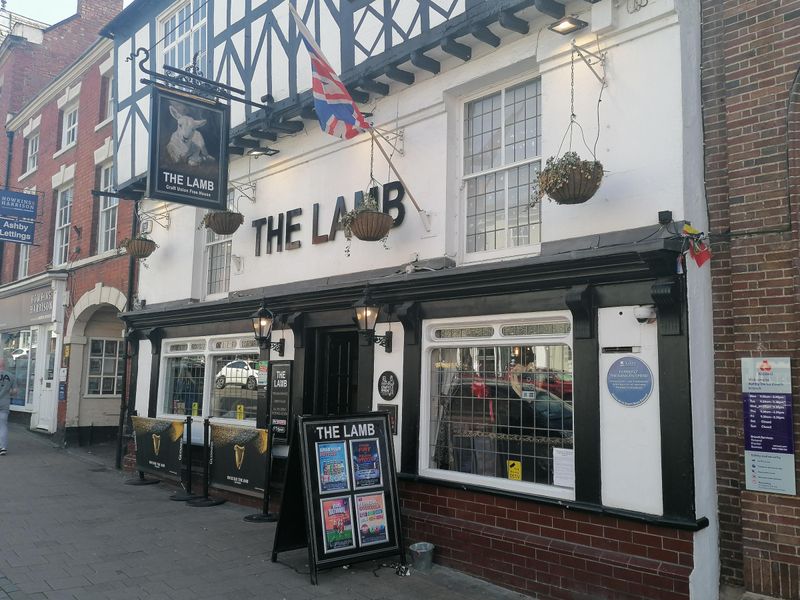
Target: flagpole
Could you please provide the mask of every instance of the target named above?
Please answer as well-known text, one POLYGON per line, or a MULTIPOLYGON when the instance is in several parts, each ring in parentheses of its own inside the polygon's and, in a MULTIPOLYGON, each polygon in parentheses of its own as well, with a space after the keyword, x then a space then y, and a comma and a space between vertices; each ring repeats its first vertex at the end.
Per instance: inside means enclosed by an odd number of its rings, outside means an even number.
POLYGON ((389 156, 380 143, 376 134, 372 127, 369 131, 376 146, 387 161, 389 166, 395 174, 404 188, 406 193, 414 206, 416 208, 421 219, 424 227, 427 232, 431 231, 430 215, 420 207, 413 196, 408 186, 405 182, 389 156))

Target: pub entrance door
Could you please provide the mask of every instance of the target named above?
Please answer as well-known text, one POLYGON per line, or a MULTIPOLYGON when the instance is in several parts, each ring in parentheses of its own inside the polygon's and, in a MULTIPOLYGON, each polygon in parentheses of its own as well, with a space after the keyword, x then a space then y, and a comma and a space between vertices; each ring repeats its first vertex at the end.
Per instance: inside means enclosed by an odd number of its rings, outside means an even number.
POLYGON ((324 415, 345 415, 356 411, 358 392, 359 344, 358 333, 354 331, 322 331, 317 337, 317 376, 315 400, 315 414, 324 415))

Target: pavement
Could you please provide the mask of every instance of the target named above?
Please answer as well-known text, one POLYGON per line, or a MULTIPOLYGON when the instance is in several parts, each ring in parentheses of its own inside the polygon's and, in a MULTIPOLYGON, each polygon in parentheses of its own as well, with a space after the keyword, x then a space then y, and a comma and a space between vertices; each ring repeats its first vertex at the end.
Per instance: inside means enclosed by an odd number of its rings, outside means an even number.
POLYGON ((413 569, 409 576, 399 577, 393 568, 374 561, 319 572, 317 587, 310 584, 306 550, 281 553, 278 564, 270 561, 275 523, 246 523, 242 517, 255 511, 229 502, 216 507, 196 508, 167 499, 175 489, 163 484, 144 486, 123 485, 130 475, 113 469, 114 444, 66 450, 17 424, 10 424, 9 454, 0 458, 0 600, 191 599, 360 600, 399 599, 520 600, 528 598, 436 564, 427 574, 413 569))

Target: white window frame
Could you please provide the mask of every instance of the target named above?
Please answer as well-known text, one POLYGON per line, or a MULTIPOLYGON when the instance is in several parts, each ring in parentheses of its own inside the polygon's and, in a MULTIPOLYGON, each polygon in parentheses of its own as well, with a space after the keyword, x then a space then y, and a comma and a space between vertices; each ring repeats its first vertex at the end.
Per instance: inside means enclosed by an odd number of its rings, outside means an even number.
MULTIPOLYGON (((528 82, 538 81, 542 95, 542 81, 539 73, 528 73, 518 77, 493 84, 461 98, 458 113, 457 147, 459 194, 459 211, 461 215, 460 222, 459 249, 463 262, 468 263, 481 262, 523 255, 533 255, 541 253, 541 238, 542 228, 541 201, 533 208, 529 209, 539 211, 540 241, 520 246, 510 246, 509 225, 508 184, 506 179, 505 211, 506 247, 501 249, 467 252, 467 184, 468 180, 492 174, 505 173, 522 166, 538 164, 540 169, 543 165, 543 159, 541 151, 543 135, 539 130, 539 152, 537 156, 509 163, 505 163, 505 151, 506 135, 504 119, 505 111, 505 95, 507 90, 528 82), (499 92, 501 96, 501 136, 500 149, 502 164, 489 169, 466 173, 464 165, 464 124, 468 104, 499 92)), ((540 122, 544 122, 543 110, 539 111, 540 122)))
POLYGON ((26 244, 20 244, 19 250, 17 274, 17 279, 22 279, 28 277, 30 258, 30 245, 26 244))
MULTIPOLYGON (((203 258, 204 256, 204 290, 206 299, 212 299, 224 297, 230 291, 230 285, 232 249, 232 235, 220 235, 207 228, 205 232, 203 258), (216 251, 225 252, 226 263, 223 267, 225 273, 224 278, 226 279, 224 289, 212 293, 209 289, 211 281, 212 254, 216 251)), ((229 210, 234 210, 235 194, 235 188, 230 188, 227 194, 227 206, 229 210)))
MULTIPOLYGON (((116 249, 117 243, 118 203, 120 202, 118 198, 110 196, 100 196, 100 201, 98 217, 98 252, 99 254, 116 249)), ((113 191, 114 185, 114 167, 113 162, 105 164, 100 167, 100 191, 113 191)))
POLYGON ((72 183, 57 190, 57 195, 55 221, 54 246, 53 251, 53 266, 57 266, 65 264, 69 261, 69 251, 70 239, 71 217, 72 208, 74 200, 74 184, 72 183))
POLYGON ((441 480, 502 490, 515 493, 571 500, 575 500, 575 490, 538 483, 497 478, 434 468, 430 466, 431 420, 431 363, 433 350, 440 348, 510 345, 555 344, 564 344, 573 349, 572 318, 569 311, 547 311, 541 312, 507 314, 428 320, 423 321, 421 399, 419 412, 420 436, 418 458, 418 468, 420 476, 441 480), (503 336, 500 329, 506 325, 557 321, 570 322, 569 334, 559 335, 525 336, 503 336), (491 337, 437 339, 433 337, 435 330, 444 327, 473 327, 478 326, 493 326, 495 331, 491 337))
POLYGON ((77 143, 78 127, 78 111, 79 107, 77 102, 64 108, 62 112, 62 130, 61 149, 65 149, 77 143), (73 114, 74 116, 74 120, 72 120, 73 114))
POLYGON ((185 0, 180 5, 164 14, 158 21, 159 25, 158 34, 163 40, 160 55, 159 65, 170 65, 174 67, 184 69, 191 64, 195 52, 199 51, 198 65, 203 74, 207 76, 208 48, 208 0, 185 0), (185 46, 188 42, 188 54, 185 46), (178 54, 183 53, 183 58, 178 54))
POLYGON ((34 171, 38 168, 38 159, 40 143, 40 131, 35 131, 28 136, 27 141, 26 168, 25 175, 34 171))
POLYGON ((114 80, 114 76, 113 71, 106 76, 107 82, 107 96, 106 101, 105 114, 103 120, 104 122, 113 118, 114 112, 114 96, 113 92, 114 80))
MULTIPOLYGON (((213 360, 215 356, 229 354, 252 355, 255 361, 259 361, 259 348, 251 331, 232 335, 182 338, 172 338, 162 340, 161 362, 158 389, 157 416, 168 418, 184 417, 164 410, 166 396, 167 374, 167 363, 169 358, 203 355, 205 368, 204 377, 203 409, 197 418, 208 417, 214 422, 226 424, 255 427, 256 423, 255 419, 248 419, 240 420, 222 417, 211 416, 211 408, 215 374, 213 370, 213 360), (213 349, 214 344, 219 341, 237 341, 235 348, 213 349), (188 349, 173 351, 170 346, 187 344, 188 349), (192 349, 192 343, 203 344, 203 349, 192 349)), ((202 435, 202 428, 197 427, 201 434, 199 438, 193 432, 193 439, 201 439, 202 435)))
POLYGON ((95 337, 90 337, 86 345, 87 350, 86 363, 84 395, 91 398, 107 398, 120 397, 121 393, 117 388, 118 368, 119 362, 124 360, 124 340, 117 338, 95 337), (115 368, 113 376, 104 375, 102 367, 103 361, 112 359, 105 354, 105 341, 117 342, 117 354, 114 358, 115 362, 115 368), (101 362, 100 389, 100 393, 97 394, 89 392, 89 381, 90 377, 99 377, 95 375, 90 375, 89 369, 90 361, 94 359, 100 358, 101 362), (93 357, 91 354, 91 345, 92 341, 103 341, 103 353, 101 357, 93 357), (102 380, 110 377, 113 378, 115 392, 111 394, 106 393, 102 393, 102 380))

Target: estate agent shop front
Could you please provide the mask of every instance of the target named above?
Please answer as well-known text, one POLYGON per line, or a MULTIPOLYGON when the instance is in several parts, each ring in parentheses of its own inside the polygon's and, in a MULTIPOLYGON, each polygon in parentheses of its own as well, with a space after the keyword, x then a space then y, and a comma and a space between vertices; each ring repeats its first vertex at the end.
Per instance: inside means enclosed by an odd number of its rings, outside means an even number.
MULTIPOLYGON (((118 97, 116 174, 120 193, 141 192, 149 166, 146 120, 152 96, 137 61, 153 72, 174 60, 181 43, 200 51, 215 79, 271 104, 263 111, 231 102, 227 206, 243 215, 243 224, 230 236, 208 231, 205 208, 143 198, 140 215, 157 247, 141 271, 136 309, 123 315, 136 353, 132 370, 133 408, 142 416, 267 427, 266 380, 259 374, 267 358, 289 383, 271 391, 282 402, 273 419, 275 492, 280 489, 294 416, 389 411, 398 469, 401 519, 407 543, 424 540, 436 544, 435 560, 539 597, 715 598, 718 573, 713 469, 713 416, 708 406, 712 349, 702 323, 710 319, 708 269, 680 259, 686 249, 680 230, 686 220, 702 228, 702 141, 694 135, 699 92, 692 60, 700 14, 664 1, 630 12, 610 0, 568 3, 587 28, 568 38, 550 30, 559 2, 399 2, 391 12, 376 2, 301 2, 297 8, 380 135, 377 144, 368 132, 343 142, 320 131, 311 108, 309 57, 284 2, 214 2, 196 11, 192 2, 135 0, 106 30, 115 40, 118 97), (535 180, 547 157, 557 155, 570 111, 582 117, 586 137, 606 171, 598 192, 587 202, 570 207, 535 197, 535 180), (394 221, 384 244, 345 239, 342 217, 363 199, 366 188, 394 221), (262 304, 276 315, 269 349, 254 340, 251 316, 262 304), (605 58, 589 68, 575 52, 571 40, 605 58), (155 41, 188 14, 192 32, 155 41), (124 59, 156 43, 148 58, 124 59), (658 79, 645 56, 659 56, 658 79), (595 124, 602 89, 601 128, 595 124)), ((220 134, 193 116, 212 163, 220 134)), ((186 112, 162 121, 172 127, 186 112)))

